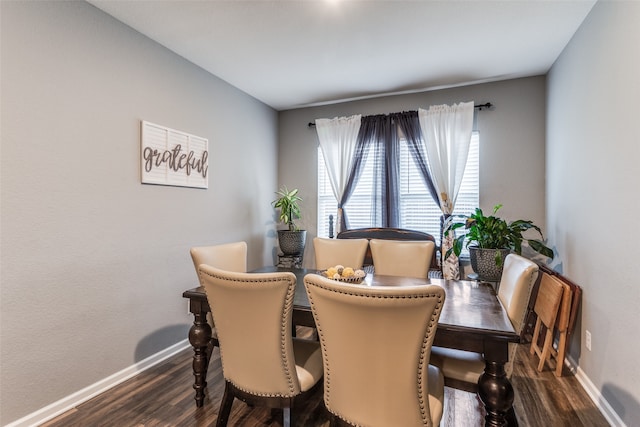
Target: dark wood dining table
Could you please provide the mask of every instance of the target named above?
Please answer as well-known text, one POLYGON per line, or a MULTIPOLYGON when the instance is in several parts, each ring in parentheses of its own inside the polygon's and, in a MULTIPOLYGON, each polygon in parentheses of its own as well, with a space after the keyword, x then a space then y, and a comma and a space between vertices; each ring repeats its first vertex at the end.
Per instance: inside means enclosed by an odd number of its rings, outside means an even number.
MULTIPOLYGON (((445 290, 446 299, 440 317, 434 341, 435 346, 471 351, 484 354, 485 371, 478 381, 478 394, 486 407, 485 426, 501 426, 506 425, 505 415, 511 411, 514 398, 514 390, 505 372, 505 364, 509 358, 508 344, 520 340, 494 290, 490 283, 437 279, 422 279, 405 277, 373 275, 367 275, 364 282, 357 286, 410 286, 432 284, 442 286, 445 290)), ((206 377, 211 348, 211 329, 206 320, 206 315, 210 310, 204 289, 197 287, 184 292, 182 297, 190 299, 190 311, 194 316, 194 322, 189 331, 189 340, 194 350, 193 371, 195 377, 196 405, 202 407, 206 385, 206 377)), ((314 270, 271 267, 263 267, 252 272, 292 271, 297 277, 297 285, 294 298, 293 325, 315 327, 314 321, 303 280, 305 275, 318 272, 314 270)))

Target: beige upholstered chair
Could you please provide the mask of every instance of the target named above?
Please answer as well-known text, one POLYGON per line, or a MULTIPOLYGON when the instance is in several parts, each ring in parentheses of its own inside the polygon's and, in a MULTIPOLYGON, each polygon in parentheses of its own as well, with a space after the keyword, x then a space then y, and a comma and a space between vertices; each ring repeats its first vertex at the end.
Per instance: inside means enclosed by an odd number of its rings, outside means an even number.
POLYGON ((225 380, 225 389, 218 416, 217 426, 226 426, 233 401, 236 397, 250 404, 284 409, 284 425, 288 427, 293 408, 298 400, 309 394, 316 384, 321 384, 323 371, 321 350, 319 342, 293 338, 291 333, 293 302, 296 285, 296 276, 289 272, 265 273, 239 273, 226 271, 205 265, 199 265, 199 273, 204 286, 218 332, 223 375, 225 380))
MULTIPOLYGON (((373 239, 390 240, 431 241, 435 244, 435 238, 431 235, 427 233, 414 230, 385 227, 374 227, 372 228, 363 228, 344 230, 337 234, 337 239, 356 239, 365 238, 369 240, 373 239)), ((429 273, 429 277, 436 278, 442 278, 442 271, 438 261, 439 250, 437 247, 433 252, 429 273)), ((364 270, 374 274, 373 261, 370 246, 365 256, 364 263, 364 270)))
POLYGON ((371 239, 369 243, 375 268, 375 273, 381 275, 402 276, 422 278, 427 278, 435 245, 432 241, 409 241, 391 240, 371 239))
POLYGON ((343 239, 345 240, 314 237, 313 244, 315 252, 316 269, 323 270, 338 264, 356 269, 362 268, 365 256, 368 246, 368 239, 343 239))
MULTIPOLYGON (((246 272, 247 266, 247 245, 245 241, 210 246, 192 247, 190 252, 196 273, 202 287, 203 284, 198 273, 198 269, 201 264, 204 264, 230 271, 239 272, 246 272)), ((207 320, 212 329, 212 346, 218 346, 217 332, 212 318, 211 313, 207 313, 207 320)), ((209 348, 209 357, 211 352, 212 348, 209 348)))
POLYGON ((307 274, 304 280, 322 346, 324 369, 324 400, 326 408, 332 415, 332 426, 341 423, 368 426, 438 426, 442 417, 444 396, 444 380, 439 369, 429 364, 430 351, 445 298, 444 288, 434 285, 398 287, 365 286, 348 284, 328 279, 316 274, 307 274), (381 335, 385 337, 384 342, 379 341, 381 335))
POLYGON ((189 250, 197 273, 198 268, 200 264, 205 264, 229 271, 240 272, 246 272, 247 268, 247 243, 242 241, 238 242, 209 246, 193 247, 189 250))
MULTIPOLYGON (((533 286, 537 278, 539 268, 536 263, 516 254, 508 254, 504 261, 504 267, 500 282, 498 297, 505 309, 516 333, 520 334, 524 325, 529 300, 533 286)), ((440 367, 444 375, 446 385, 474 392, 477 391, 477 382, 484 370, 485 364, 482 354, 446 348, 433 347, 430 363, 440 367)), ((506 374, 510 378, 513 368, 513 361, 517 347, 516 343, 509 343, 509 360, 505 365, 506 374)))

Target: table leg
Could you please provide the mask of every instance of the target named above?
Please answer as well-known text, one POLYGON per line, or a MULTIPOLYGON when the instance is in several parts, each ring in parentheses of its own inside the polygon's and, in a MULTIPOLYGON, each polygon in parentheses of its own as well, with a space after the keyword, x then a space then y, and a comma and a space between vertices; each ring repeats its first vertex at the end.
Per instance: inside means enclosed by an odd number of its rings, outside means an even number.
POLYGON ((207 385, 206 378, 209 360, 207 349, 210 342, 212 333, 211 328, 206 319, 207 310, 205 310, 201 303, 191 300, 190 305, 190 309, 194 316, 194 322, 189 331, 189 340, 194 350, 193 365, 192 363, 195 380, 193 387, 196 392, 195 398, 197 407, 202 407, 204 399, 204 391, 207 385))
POLYGON ((485 406, 486 411, 485 422, 485 426, 500 427, 507 425, 506 417, 510 413, 512 419, 515 419, 512 406, 514 399, 514 390, 505 372, 505 364, 508 358, 508 343, 494 343, 485 345, 485 371, 478 380, 478 394, 485 406))

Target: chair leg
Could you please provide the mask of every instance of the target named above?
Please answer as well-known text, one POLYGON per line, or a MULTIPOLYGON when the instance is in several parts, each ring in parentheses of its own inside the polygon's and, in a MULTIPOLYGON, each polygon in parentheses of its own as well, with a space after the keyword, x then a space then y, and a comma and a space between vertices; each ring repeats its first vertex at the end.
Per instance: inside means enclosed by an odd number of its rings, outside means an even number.
POLYGON ((550 352, 553 339, 553 328, 547 328, 546 334, 541 355, 540 356, 540 360, 538 366, 538 370, 540 373, 543 369, 546 362, 550 356, 550 352))
POLYGON ((562 372, 564 364, 565 353, 566 349, 566 335, 567 335, 566 331, 561 331, 559 334, 558 348, 556 358, 556 363, 555 376, 559 377, 562 376, 562 372))
POLYGON ((507 426, 515 426, 517 427, 519 425, 517 419, 513 405, 510 410, 505 414, 505 418, 507 422, 507 426))
POLYGON ((533 355, 538 349, 538 341, 541 325, 541 320, 539 317, 537 318, 532 339, 531 343, 530 352, 533 355))
POLYGON ((226 427, 227 425, 234 398, 230 383, 225 380, 225 388, 222 400, 220 406, 217 420, 216 427, 226 427))

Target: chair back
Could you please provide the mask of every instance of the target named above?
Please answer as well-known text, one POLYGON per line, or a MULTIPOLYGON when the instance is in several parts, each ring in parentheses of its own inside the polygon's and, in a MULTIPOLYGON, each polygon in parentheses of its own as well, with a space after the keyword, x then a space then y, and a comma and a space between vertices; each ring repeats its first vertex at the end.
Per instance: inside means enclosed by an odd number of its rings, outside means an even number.
POLYGON ((433 416, 437 425, 442 414, 441 404, 431 395, 438 386, 430 382, 433 377, 429 371, 435 371, 440 379, 439 387, 443 387, 442 376, 437 368, 429 366, 430 353, 445 295, 443 288, 435 285, 392 287, 351 285, 328 279, 316 274, 307 274, 304 280, 321 344, 324 368, 324 399, 326 408, 334 415, 354 425, 383 426, 431 426, 433 416))
POLYGON ((534 307, 534 311, 546 327, 553 329, 555 325, 559 310, 560 305, 564 291, 564 286, 562 282, 556 278, 546 273, 542 273, 539 289, 534 307))
POLYGON ((375 273, 382 275, 401 276, 423 278, 427 278, 435 246, 434 242, 428 241, 407 241, 393 240, 371 239, 369 243, 375 268, 375 273))
POLYGON ((535 262, 513 253, 506 256, 504 260, 504 268, 501 277, 498 293, 498 297, 505 308, 515 330, 519 335, 524 325, 529 300, 533 286, 537 278, 539 267, 535 262))
MULTIPOLYGON (((403 240, 420 241, 425 240, 435 242, 435 238, 430 234, 414 230, 386 227, 375 227, 371 228, 364 228, 344 230, 337 234, 337 239, 352 239, 365 238, 369 240, 373 239, 390 240, 403 240)), ((431 262, 430 270, 441 271, 436 255, 437 250, 434 250, 431 262)), ((373 258, 370 250, 368 250, 365 256, 364 263, 364 267, 373 265, 373 258)))
POLYGON ((368 246, 368 239, 353 239, 343 240, 314 237, 313 244, 315 253, 316 269, 323 270, 338 264, 356 269, 361 269, 363 265, 364 259, 368 246))
POLYGON ((297 277, 292 272, 263 273, 242 273, 226 271, 206 265, 199 265, 199 272, 212 312, 218 335, 223 373, 224 378, 238 388, 251 394, 290 397, 300 393, 300 385, 297 374, 292 341, 292 310, 297 277))
POLYGON ((209 246, 191 247, 190 252, 196 272, 198 274, 198 269, 201 264, 209 265, 224 270, 238 272, 247 272, 247 245, 245 241, 231 243, 209 246))

